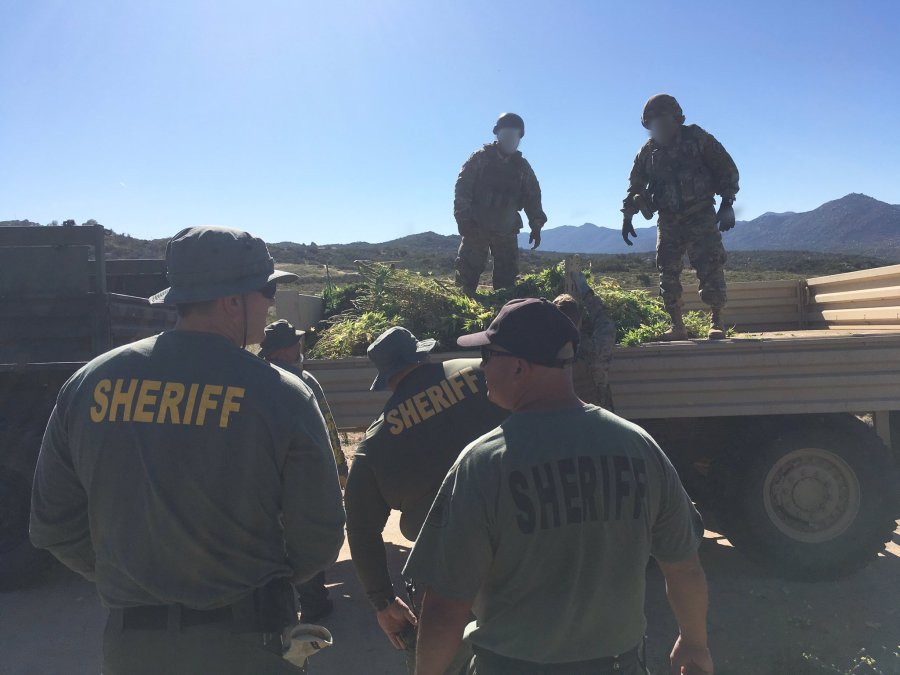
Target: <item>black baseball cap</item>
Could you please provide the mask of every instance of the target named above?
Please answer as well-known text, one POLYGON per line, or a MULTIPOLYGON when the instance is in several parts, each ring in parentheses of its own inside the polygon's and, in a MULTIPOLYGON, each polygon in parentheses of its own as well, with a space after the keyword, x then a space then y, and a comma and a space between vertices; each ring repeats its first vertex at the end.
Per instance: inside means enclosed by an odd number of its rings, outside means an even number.
POLYGON ((578 328, 554 304, 543 298, 524 298, 510 301, 501 309, 486 331, 462 336, 457 339, 457 345, 464 347, 475 347, 489 345, 496 345, 529 362, 548 367, 561 367, 572 360, 558 357, 565 344, 572 343, 573 348, 577 347, 579 336, 578 328))

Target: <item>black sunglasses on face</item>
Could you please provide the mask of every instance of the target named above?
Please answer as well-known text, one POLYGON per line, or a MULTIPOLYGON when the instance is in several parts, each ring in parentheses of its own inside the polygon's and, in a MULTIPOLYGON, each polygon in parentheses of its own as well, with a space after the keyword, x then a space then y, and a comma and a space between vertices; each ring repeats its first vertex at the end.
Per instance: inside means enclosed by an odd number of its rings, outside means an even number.
POLYGON ((270 300, 274 299, 276 294, 277 285, 275 281, 270 281, 263 287, 257 291, 261 294, 266 298, 270 300))
POLYGON ((482 362, 486 363, 490 361, 493 357, 512 357, 519 358, 515 356, 517 355, 511 353, 492 349, 486 346, 481 346, 481 356, 482 362))

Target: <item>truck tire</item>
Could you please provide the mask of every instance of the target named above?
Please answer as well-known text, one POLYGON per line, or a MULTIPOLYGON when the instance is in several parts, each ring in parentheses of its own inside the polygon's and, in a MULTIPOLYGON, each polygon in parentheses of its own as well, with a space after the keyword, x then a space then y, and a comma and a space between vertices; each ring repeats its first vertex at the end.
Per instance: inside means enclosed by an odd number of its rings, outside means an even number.
POLYGON ((51 563, 51 556, 45 551, 34 548, 29 541, 28 531, 30 504, 31 483, 25 476, 0 466, 0 590, 8 590, 22 587, 32 583, 42 576, 51 563))
POLYGON ((779 576, 796 580, 817 581, 841 578, 863 567, 881 552, 894 531, 900 508, 898 473, 891 452, 869 426, 854 417, 848 415, 823 418, 784 428, 756 451, 751 449, 724 457, 716 477, 720 496, 717 511, 725 535, 737 549, 779 576))

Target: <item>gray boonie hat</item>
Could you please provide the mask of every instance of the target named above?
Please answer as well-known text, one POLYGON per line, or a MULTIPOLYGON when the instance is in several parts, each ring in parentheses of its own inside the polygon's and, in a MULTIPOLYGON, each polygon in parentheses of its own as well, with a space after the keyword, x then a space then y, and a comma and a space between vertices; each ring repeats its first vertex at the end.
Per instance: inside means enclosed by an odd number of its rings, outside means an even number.
POLYGON ((260 290, 270 281, 292 281, 297 279, 297 275, 275 270, 274 263, 263 240, 243 231, 218 226, 202 226, 183 229, 168 243, 166 251, 167 275, 170 287, 152 296, 149 300, 151 304, 165 304, 170 305, 198 302, 260 290))
POLYGON ((368 358, 378 367, 378 374, 369 389, 375 391, 385 389, 391 377, 408 366, 424 362, 436 344, 436 340, 430 339, 419 341, 408 329, 401 327, 393 327, 384 332, 368 347, 367 352, 368 358))
POLYGON ((266 326, 264 339, 260 344, 260 355, 265 357, 274 351, 297 344, 305 334, 305 331, 296 329, 287 320, 281 319, 266 326))

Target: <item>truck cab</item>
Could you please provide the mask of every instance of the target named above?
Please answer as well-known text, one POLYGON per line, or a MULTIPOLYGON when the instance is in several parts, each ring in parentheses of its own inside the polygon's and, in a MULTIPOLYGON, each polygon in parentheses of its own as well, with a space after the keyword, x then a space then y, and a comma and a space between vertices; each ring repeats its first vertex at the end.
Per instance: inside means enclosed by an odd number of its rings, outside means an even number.
POLYGON ((79 367, 103 352, 172 327, 176 319, 174 308, 151 306, 146 298, 167 286, 164 260, 107 260, 105 253, 105 229, 99 225, 0 227, 0 588, 18 585, 34 576, 43 566, 46 555, 30 546, 28 539, 31 483, 43 433, 60 387, 79 367))

